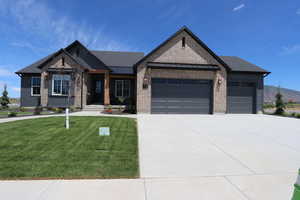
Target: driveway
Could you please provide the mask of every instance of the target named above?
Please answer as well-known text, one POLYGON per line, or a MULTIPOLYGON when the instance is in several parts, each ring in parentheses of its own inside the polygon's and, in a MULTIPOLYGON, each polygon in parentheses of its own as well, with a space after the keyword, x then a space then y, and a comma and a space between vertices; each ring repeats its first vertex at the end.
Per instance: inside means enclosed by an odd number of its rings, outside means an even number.
MULTIPOLYGON (((296 119, 264 115, 138 115, 141 177, 155 181, 164 180, 180 179, 182 185, 180 186, 174 182, 168 185, 175 191, 196 180, 202 180, 206 177, 207 185, 209 181, 215 181, 216 189, 222 188, 226 188, 224 195, 236 192, 242 196, 231 199, 289 199, 292 193, 294 183, 296 179, 297 171, 300 166, 300 121, 296 119)), ((167 183, 162 181, 161 186, 167 183)), ((216 193, 215 189, 210 192, 216 193)))
POLYGON ((62 199, 68 200, 87 199, 92 200, 96 199, 125 200, 180 200, 184 199, 193 200, 265 200, 269 199, 274 200, 291 199, 293 185, 296 180, 297 170, 300 166, 300 128, 298 119, 259 115, 138 115, 140 162, 141 179, 89 180, 45 180, 23 181, 0 181, 0 196, 6 199, 40 200, 45 199, 57 200, 62 199))

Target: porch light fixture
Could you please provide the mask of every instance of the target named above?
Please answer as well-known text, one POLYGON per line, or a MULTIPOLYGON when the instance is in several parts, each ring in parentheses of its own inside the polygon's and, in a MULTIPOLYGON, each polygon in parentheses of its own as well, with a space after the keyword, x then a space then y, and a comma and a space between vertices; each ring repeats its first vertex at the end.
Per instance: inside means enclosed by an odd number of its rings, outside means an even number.
POLYGON ((145 76, 143 80, 143 87, 144 89, 148 88, 149 82, 149 78, 145 76))
POLYGON ((222 80, 219 78, 217 82, 219 86, 220 85, 222 84, 222 80))

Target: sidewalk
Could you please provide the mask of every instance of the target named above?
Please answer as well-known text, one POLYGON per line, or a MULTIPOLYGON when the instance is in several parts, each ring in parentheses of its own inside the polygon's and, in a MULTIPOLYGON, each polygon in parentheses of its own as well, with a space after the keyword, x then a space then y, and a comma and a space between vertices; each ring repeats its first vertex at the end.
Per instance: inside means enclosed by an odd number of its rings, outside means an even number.
MULTIPOLYGON (((70 116, 98 116, 115 117, 123 117, 136 118, 137 115, 133 114, 115 115, 109 114, 105 114, 95 111, 80 111, 78 112, 70 113, 70 116)), ((14 121, 29 119, 41 118, 50 117, 65 116, 65 114, 63 113, 61 114, 43 115, 26 116, 20 117, 2 118, 0 118, 0 123, 2 123, 14 121)))
POLYGON ((262 200, 270 199, 275 200, 289 199, 291 197, 293 188, 290 183, 295 181, 296 174, 283 174, 279 176, 267 175, 246 176, 206 177, 180 178, 130 179, 98 180, 47 180, 25 181, 0 181, 0 193, 1 199, 18 200, 83 200, 97 200, 101 199, 106 200, 197 200, 262 200))

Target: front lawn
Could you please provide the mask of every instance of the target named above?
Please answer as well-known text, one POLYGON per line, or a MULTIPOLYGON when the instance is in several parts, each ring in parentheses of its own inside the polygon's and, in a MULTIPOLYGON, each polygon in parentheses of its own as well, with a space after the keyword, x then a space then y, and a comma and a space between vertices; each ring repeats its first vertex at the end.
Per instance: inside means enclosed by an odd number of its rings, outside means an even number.
POLYGON ((50 118, 31 119, 5 123, 0 124, 0 179, 37 178, 131 178, 138 177, 138 161, 137 138, 136 119, 109 117, 71 117, 71 127, 68 131, 64 127, 64 117, 48 117, 50 118), (111 128, 111 136, 98 136, 98 129, 103 126, 111 128))

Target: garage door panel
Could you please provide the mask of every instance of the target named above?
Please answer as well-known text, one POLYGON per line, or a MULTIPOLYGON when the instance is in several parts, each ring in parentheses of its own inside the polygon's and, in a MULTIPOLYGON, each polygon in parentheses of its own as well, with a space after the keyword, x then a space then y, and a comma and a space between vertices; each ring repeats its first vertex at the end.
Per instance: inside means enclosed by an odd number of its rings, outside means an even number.
POLYGON ((182 114, 189 114, 206 113, 204 114, 210 113, 211 109, 211 92, 212 88, 211 85, 211 81, 203 80, 197 80, 175 79, 152 79, 152 103, 151 107, 152 113, 182 114))
POLYGON ((243 84, 236 82, 234 82, 228 85, 228 112, 231 113, 253 113, 254 111, 255 103, 254 98, 255 100, 255 87, 253 86, 250 87, 245 84, 243 84), (238 85, 240 86, 235 86, 238 85))

